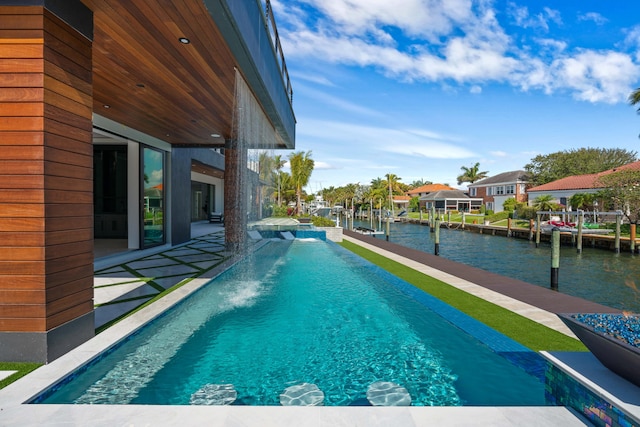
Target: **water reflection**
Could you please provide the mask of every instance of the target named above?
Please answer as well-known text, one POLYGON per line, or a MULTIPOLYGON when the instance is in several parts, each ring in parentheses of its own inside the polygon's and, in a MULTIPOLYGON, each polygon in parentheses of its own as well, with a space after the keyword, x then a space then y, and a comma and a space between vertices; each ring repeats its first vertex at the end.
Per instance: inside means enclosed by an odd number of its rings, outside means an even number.
MULTIPOLYGON (((583 252, 579 255, 574 247, 562 246, 559 273, 559 291, 565 293, 619 309, 640 312, 640 257, 629 253, 616 254, 611 251, 583 247, 583 252)), ((538 249, 534 243, 527 240, 442 229, 440 235, 440 256, 509 277, 546 287, 550 286, 550 272, 551 262, 550 247, 548 243, 541 243, 538 249)), ((393 223, 390 229, 390 241, 408 247, 430 253, 434 251, 433 234, 427 226, 409 224, 393 223)), ((368 222, 363 222, 361 226, 368 226, 368 222)))

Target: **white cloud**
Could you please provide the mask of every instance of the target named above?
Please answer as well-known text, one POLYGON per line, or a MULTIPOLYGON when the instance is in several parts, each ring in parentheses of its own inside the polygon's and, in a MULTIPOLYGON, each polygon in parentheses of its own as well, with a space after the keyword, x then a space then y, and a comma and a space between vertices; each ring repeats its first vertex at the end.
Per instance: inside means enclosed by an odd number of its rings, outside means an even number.
MULTIPOLYGON (((507 34, 497 18, 492 2, 487 0, 405 0, 402 8, 387 0, 329 0, 323 1, 297 0, 305 6, 297 7, 295 1, 278 4, 285 12, 287 26, 280 31, 287 56, 312 63, 317 68, 318 61, 362 67, 372 67, 388 77, 410 82, 434 82, 446 87, 452 83, 469 85, 471 93, 478 93, 484 83, 508 83, 521 90, 541 90, 547 93, 568 92, 576 99, 591 102, 624 102, 628 93, 640 77, 640 26, 628 31, 624 44, 636 50, 632 54, 622 51, 601 51, 570 47, 566 41, 549 37, 539 38, 507 34), (317 9, 312 15, 306 15, 312 7, 317 9), (525 43, 532 40, 534 44, 530 46, 525 43)), ((557 10, 546 7, 532 15, 527 8, 510 3, 507 11, 510 17, 519 27, 548 32, 551 24, 562 25, 562 17, 557 10)), ((342 109, 363 108, 333 99, 334 105, 342 109)), ((600 22, 597 14, 583 14, 581 18, 600 22)))
POLYGON ((470 93, 474 94, 478 94, 482 93, 482 87, 477 85, 475 85, 470 88, 470 93))
POLYGON ((330 170, 339 169, 339 168, 330 164, 326 162, 320 161, 314 161, 314 170, 330 170))
POLYGON ((585 50, 571 57, 562 57, 555 60, 551 65, 550 69, 554 80, 550 85, 558 89, 568 89, 573 91, 574 98, 586 101, 595 102, 616 103, 627 98, 630 85, 637 80, 640 70, 638 65, 634 64, 629 56, 618 52, 585 50))
POLYGON ((379 156, 388 153, 411 157, 416 156, 435 159, 457 159, 473 157, 474 153, 464 147, 453 137, 422 129, 399 129, 331 121, 313 120, 306 120, 297 127, 297 140, 302 141, 309 138, 320 140, 327 149, 333 150, 348 147, 351 151, 367 153, 377 152, 379 156))
POLYGON ((383 113, 377 111, 348 101, 347 100, 330 95, 325 92, 303 85, 297 85, 297 91, 301 93, 325 104, 332 107, 338 108, 342 110, 367 116, 376 117, 384 117, 383 113))
POLYGON ((554 23, 558 25, 562 25, 562 19, 559 11, 546 7, 543 8, 542 12, 532 15, 529 12, 528 8, 523 6, 519 6, 514 3, 509 3, 507 11, 512 18, 515 24, 523 28, 535 28, 542 29, 545 31, 549 31, 550 27, 549 26, 550 22, 554 23))
POLYGON ((322 75, 313 73, 309 73, 291 72, 290 77, 296 80, 302 80, 317 84, 324 86, 334 87, 336 85, 326 77, 322 75))
POLYGON ((587 12, 589 13, 579 14, 578 16, 578 20, 581 21, 591 21, 598 25, 602 25, 608 22, 608 19, 604 17, 604 16, 598 13, 594 12, 587 12))

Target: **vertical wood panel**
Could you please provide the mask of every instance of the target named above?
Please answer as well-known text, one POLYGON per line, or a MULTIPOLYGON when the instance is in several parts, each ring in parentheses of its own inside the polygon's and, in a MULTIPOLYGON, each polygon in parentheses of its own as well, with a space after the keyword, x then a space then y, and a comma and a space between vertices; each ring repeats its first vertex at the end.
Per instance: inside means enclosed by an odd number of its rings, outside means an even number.
POLYGON ((90 312, 93 308, 93 189, 91 132, 92 128, 92 44, 61 20, 40 7, 0 8, 0 173, 0 303, 0 331, 43 332, 90 312))

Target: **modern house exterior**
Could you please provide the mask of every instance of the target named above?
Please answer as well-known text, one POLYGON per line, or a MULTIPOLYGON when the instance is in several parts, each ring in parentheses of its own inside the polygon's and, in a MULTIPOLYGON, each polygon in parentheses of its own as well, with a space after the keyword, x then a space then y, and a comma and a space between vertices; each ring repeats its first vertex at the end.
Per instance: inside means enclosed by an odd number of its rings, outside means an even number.
POLYGON ((481 198, 471 198, 461 190, 457 189, 452 190, 441 190, 430 193, 428 195, 420 197, 419 202, 422 209, 428 211, 435 207, 437 212, 444 213, 455 211, 468 213, 475 210, 479 210, 483 202, 481 198))
POLYGON ((562 205, 571 210, 569 199, 575 194, 582 193, 594 194, 603 189, 603 185, 598 181, 602 176, 623 170, 640 170, 640 161, 636 161, 619 167, 594 174, 589 174, 570 176, 538 186, 528 189, 529 202, 530 206, 538 196, 549 195, 553 197, 553 201, 562 205))
POLYGON ((49 362, 94 336, 93 286, 94 256, 101 239, 120 239, 123 252, 178 245, 189 240, 191 222, 206 219, 210 212, 224 212, 227 247, 237 250, 246 240, 247 213, 259 214, 255 173, 247 173, 257 149, 291 149, 295 147, 295 117, 292 104, 292 90, 269 1, 197 0, 186 2, 158 2, 147 0, 0 0, 0 361, 49 362))
POLYGON ((491 210, 497 213, 503 211, 503 205, 506 200, 510 198, 515 198, 517 202, 527 202, 527 186, 529 177, 527 172, 523 170, 518 170, 503 173, 492 176, 468 185, 468 192, 470 197, 481 197, 487 210, 491 210))

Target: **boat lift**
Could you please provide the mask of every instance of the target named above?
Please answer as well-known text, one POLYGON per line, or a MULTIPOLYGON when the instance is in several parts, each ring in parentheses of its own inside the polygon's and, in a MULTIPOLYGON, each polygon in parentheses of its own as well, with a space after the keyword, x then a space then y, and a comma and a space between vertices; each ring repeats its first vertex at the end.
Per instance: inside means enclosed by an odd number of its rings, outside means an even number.
MULTIPOLYGON (((576 245, 578 253, 582 253, 582 238, 583 234, 602 234, 586 228, 584 223, 585 211, 581 210, 573 211, 536 211, 536 227, 535 225, 536 234, 535 243, 538 248, 540 241, 540 235, 542 231, 541 215, 549 215, 550 220, 552 216, 559 216, 564 219, 573 216, 578 220, 565 230, 559 227, 561 232, 569 232, 576 237, 576 245)), ((619 210, 608 212, 598 212, 594 211, 594 220, 599 216, 615 216, 616 220, 614 247, 615 253, 620 253, 620 241, 621 227, 623 212, 619 210)), ((635 234, 631 239, 635 241, 635 234)), ((567 220, 562 222, 566 224, 567 220)))

